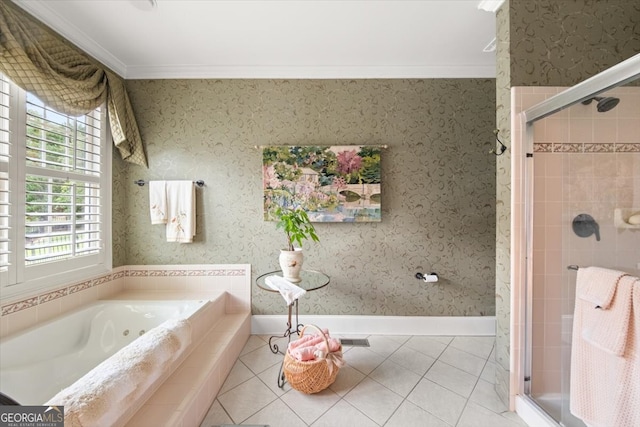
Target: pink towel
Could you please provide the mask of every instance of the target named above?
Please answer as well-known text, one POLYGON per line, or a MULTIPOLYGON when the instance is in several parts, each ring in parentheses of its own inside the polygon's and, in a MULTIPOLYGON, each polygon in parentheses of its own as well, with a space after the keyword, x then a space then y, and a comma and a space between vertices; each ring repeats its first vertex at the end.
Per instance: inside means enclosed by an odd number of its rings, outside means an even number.
POLYGON ((576 281, 582 283, 579 290, 576 287, 577 298, 591 302, 594 306, 598 306, 606 310, 609 307, 613 299, 618 281, 621 277, 627 275, 624 272, 597 267, 583 267, 578 270, 576 281))
MULTIPOLYGON (((583 338, 582 330, 588 318, 600 310, 594 308, 593 303, 576 297, 574 315, 571 360, 570 401, 570 412, 591 426, 632 427, 640 426, 640 278, 628 277, 618 283, 618 290, 631 286, 632 309, 628 325, 626 342, 622 356, 617 356, 593 345, 583 338)), ((576 285, 576 292, 579 296, 588 285, 579 280, 576 285)), ((617 295, 611 306, 618 306, 617 295)))
MULTIPOLYGON (((332 352, 338 351, 340 348, 341 344, 339 340, 335 338, 328 338, 329 347, 329 351, 332 352)), ((327 347, 324 341, 322 341, 316 345, 316 348, 324 352, 325 353, 327 353, 327 347)))
POLYGON ((317 357, 315 355, 316 347, 314 346, 306 346, 291 350, 290 353, 291 356, 300 361, 306 361, 313 360, 317 357))
POLYGON ((302 345, 307 343, 311 340, 315 338, 315 336, 313 335, 304 335, 298 339, 289 343, 288 346, 289 349, 292 350, 302 345))
POLYGON ((582 338, 589 343, 606 352, 619 356, 623 355, 627 341, 631 315, 632 305, 632 289, 637 278, 626 275, 620 278, 617 284, 615 293, 608 308, 593 308, 583 320, 582 338))

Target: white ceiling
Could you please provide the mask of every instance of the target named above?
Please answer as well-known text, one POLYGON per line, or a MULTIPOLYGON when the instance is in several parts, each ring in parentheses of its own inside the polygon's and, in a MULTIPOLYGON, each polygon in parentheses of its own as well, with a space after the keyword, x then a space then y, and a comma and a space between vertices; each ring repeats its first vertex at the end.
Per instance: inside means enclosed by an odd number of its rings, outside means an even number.
POLYGON ((398 78, 495 77, 495 52, 482 52, 495 36, 495 14, 478 9, 479 0, 327 0, 323 1, 301 0, 278 1, 274 0, 156 0, 157 6, 151 9, 149 0, 13 0, 20 6, 127 79, 152 78, 398 78))

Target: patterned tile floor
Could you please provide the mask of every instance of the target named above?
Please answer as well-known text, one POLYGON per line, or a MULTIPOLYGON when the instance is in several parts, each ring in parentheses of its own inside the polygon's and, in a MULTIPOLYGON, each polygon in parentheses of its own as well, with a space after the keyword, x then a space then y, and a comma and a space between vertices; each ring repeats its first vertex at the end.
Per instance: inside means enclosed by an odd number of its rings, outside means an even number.
MULTIPOLYGON (((281 389, 277 387, 277 378, 282 356, 273 354, 267 344, 268 337, 252 335, 235 364, 201 426, 209 427, 227 424, 266 425, 273 427, 377 427, 527 427, 515 413, 510 413, 498 398, 493 387, 495 368, 493 353, 495 337, 439 336, 368 336, 370 347, 343 347, 344 358, 348 365, 341 369, 335 382, 327 389, 317 394, 307 395, 294 390, 287 384, 281 389)), ((352 338, 365 338, 361 336, 348 336, 352 338)))

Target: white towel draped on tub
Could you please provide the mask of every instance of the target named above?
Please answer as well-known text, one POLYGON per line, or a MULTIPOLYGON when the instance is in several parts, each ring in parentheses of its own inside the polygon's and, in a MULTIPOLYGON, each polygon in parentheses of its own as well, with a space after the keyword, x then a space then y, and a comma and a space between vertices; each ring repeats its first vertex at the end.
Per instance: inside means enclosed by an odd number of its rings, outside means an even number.
POLYGON ((117 424, 123 414, 123 410, 142 397, 158 378, 167 373, 173 362, 177 360, 191 342, 191 326, 187 319, 171 319, 151 330, 97 366, 80 379, 51 398, 45 405, 50 406, 64 406, 65 419, 63 424, 67 427, 103 427, 117 424))
POLYGON ((592 427, 640 427, 640 279, 618 271, 588 267, 579 269, 576 284, 576 296, 573 328, 571 362, 570 401, 570 412, 592 427))
POLYGON ((149 201, 151 220, 152 224, 166 224, 166 237, 168 242, 191 243, 195 235, 196 227, 195 188, 193 181, 149 181, 149 201))

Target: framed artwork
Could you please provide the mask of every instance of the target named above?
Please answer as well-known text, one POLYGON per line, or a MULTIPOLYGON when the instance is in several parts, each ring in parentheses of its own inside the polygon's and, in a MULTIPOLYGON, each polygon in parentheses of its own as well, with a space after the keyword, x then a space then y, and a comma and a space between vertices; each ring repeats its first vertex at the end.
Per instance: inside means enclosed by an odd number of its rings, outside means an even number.
POLYGON ((381 222, 381 195, 380 162, 381 146, 270 146, 263 149, 264 220, 274 220, 272 213, 279 206, 290 208, 303 208, 312 222, 381 222))

